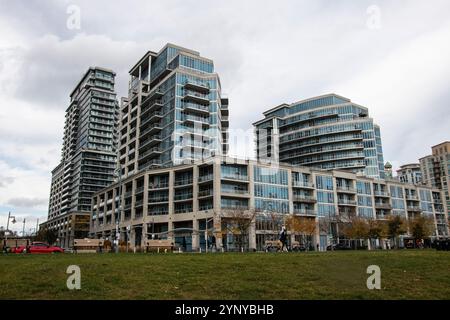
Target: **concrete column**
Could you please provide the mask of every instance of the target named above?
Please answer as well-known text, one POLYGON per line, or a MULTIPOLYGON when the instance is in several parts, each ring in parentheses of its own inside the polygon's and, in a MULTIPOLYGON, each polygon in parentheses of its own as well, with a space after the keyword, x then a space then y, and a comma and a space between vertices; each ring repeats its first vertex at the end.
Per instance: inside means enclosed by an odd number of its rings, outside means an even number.
POLYGON ((193 168, 193 191, 192 189, 193 195, 193 213, 195 214, 197 213, 199 209, 198 196, 198 192, 199 188, 198 183, 199 170, 197 165, 194 165, 193 168))
POLYGON ((198 231, 199 227, 199 223, 198 219, 193 219, 193 230, 194 230, 192 234, 192 249, 193 251, 197 251, 199 248, 200 244, 199 237, 199 233, 198 231))
POLYGON ((288 170, 288 188, 289 206, 289 214, 293 214, 294 213, 293 196, 293 187, 292 171, 290 170, 288 170))
POLYGON ((214 228, 216 232, 215 236, 216 238, 216 242, 217 250, 221 251, 223 246, 224 241, 226 241, 227 240, 222 238, 221 225, 221 217, 217 215, 217 216, 214 217, 214 228))
POLYGON ((256 250, 256 218, 254 218, 252 223, 251 224, 249 228, 249 249, 252 250, 256 250))
POLYGON ((145 243, 147 239, 147 223, 143 223, 142 226, 142 230, 141 243, 141 247, 144 253, 145 247, 145 243))
POLYGON ((149 180, 149 176, 150 175, 146 174, 144 176, 144 183, 143 202, 143 223, 147 222, 148 210, 148 194, 149 180))
POLYGON ((249 202, 249 208, 255 208, 255 204, 254 185, 254 166, 253 164, 249 162, 247 166, 247 175, 249 180, 249 184, 248 185, 250 197, 249 202))
POLYGON ((136 198, 135 200, 136 190, 137 183, 136 179, 133 179, 132 182, 132 191, 131 214, 131 219, 130 224, 132 224, 135 219, 135 212, 136 212, 135 208, 136 198))
MULTIPOLYGON (((175 173, 172 169, 169 173, 169 193, 168 214, 168 230, 169 232, 173 230, 174 209, 174 187, 175 173)), ((168 235, 168 239, 174 239, 173 235, 169 233, 168 235)))
POLYGON ((136 232, 134 227, 131 227, 129 234, 130 236, 129 243, 129 247, 132 251, 135 247, 135 244, 136 232))
POLYGON ((314 250, 317 250, 317 244, 319 244, 319 249, 320 247, 320 233, 319 222, 319 218, 317 217, 315 218, 316 224, 316 228, 314 236, 313 241, 314 250))

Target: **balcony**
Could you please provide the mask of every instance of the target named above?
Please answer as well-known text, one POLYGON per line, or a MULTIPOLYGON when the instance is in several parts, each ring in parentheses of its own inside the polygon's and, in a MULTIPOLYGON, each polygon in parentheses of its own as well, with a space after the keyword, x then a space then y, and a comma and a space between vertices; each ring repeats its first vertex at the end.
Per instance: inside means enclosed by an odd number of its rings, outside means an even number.
POLYGON ((158 89, 151 92, 149 94, 146 99, 147 101, 151 101, 155 99, 161 99, 159 98, 163 97, 164 93, 161 89, 158 88, 158 89))
POLYGON ((175 180, 174 185, 177 186, 191 185, 193 183, 193 179, 191 178, 187 179, 185 179, 175 180))
POLYGON ((183 122, 187 124, 191 124, 195 125, 197 123, 201 124, 203 126, 208 126, 210 125, 209 121, 209 117, 202 117, 185 114, 183 114, 182 119, 183 122))
POLYGON ((413 212, 420 212, 422 211, 421 207, 417 206, 407 206, 407 210, 413 212))
POLYGON ((144 187, 142 186, 137 188, 136 187, 136 192, 134 193, 138 194, 142 193, 144 191, 144 187))
POLYGON ((292 181, 293 187, 298 187, 307 188, 311 189, 314 188, 314 184, 311 183, 306 181, 296 180, 294 180, 292 181))
POLYGON ((199 183, 208 181, 212 181, 214 178, 213 174, 211 172, 211 174, 200 176, 199 177, 198 181, 199 183))
POLYGON ((377 203, 376 201, 375 206, 375 208, 378 209, 382 209, 391 210, 392 208, 392 206, 388 203, 377 203))
POLYGON ((356 201, 348 199, 344 199, 338 198, 338 204, 341 205, 355 206, 357 205, 356 201))
POLYGON ((147 139, 142 142, 141 143, 139 147, 139 148, 143 148, 152 146, 152 145, 160 143, 162 141, 161 137, 162 139, 161 135, 154 135, 152 136, 151 136, 147 139))
POLYGON ((135 207, 137 208, 138 207, 142 207, 143 205, 143 200, 137 200, 135 203, 135 207))
POLYGON ((152 197, 148 199, 148 202, 151 203, 159 203, 168 202, 168 197, 152 197))
POLYGON ((388 219, 389 215, 386 214, 376 213, 376 219, 380 220, 384 220, 388 219))
POLYGON ((374 193, 375 196, 382 197, 390 197, 389 193, 385 191, 383 191, 375 190, 374 193))
POLYGON ((207 106, 191 103, 186 103, 186 102, 182 104, 182 108, 183 107, 185 111, 190 111, 188 112, 196 113, 204 115, 209 115, 209 106, 207 106))
POLYGON ((250 195, 248 190, 242 189, 223 189, 222 188, 221 193, 227 196, 236 196, 238 197, 243 196, 247 197, 250 195))
POLYGON ((418 196, 414 195, 411 195, 407 194, 406 197, 407 200, 415 201, 419 201, 419 200, 418 196))
POLYGON ((174 201, 188 201, 193 199, 193 194, 191 193, 188 193, 184 194, 179 194, 174 195, 174 201))
POLYGON ((184 88, 190 90, 198 91, 198 92, 206 94, 209 93, 210 89, 209 84, 207 83, 196 82, 188 80, 184 84, 184 88))
POLYGON ((337 191, 341 193, 356 193, 356 189, 352 187, 348 186, 339 186, 338 184, 337 189, 337 191))
POLYGON ((169 184, 166 182, 154 183, 150 182, 149 185, 148 189, 151 190, 159 189, 163 189, 168 188, 169 184))
POLYGON ((162 130, 162 127, 160 123, 154 123, 149 126, 141 132, 141 137, 144 137, 145 135, 154 133, 158 132, 162 130))
POLYGON ((151 102, 150 103, 148 106, 143 103, 141 109, 141 117, 146 113, 150 111, 158 110, 162 108, 164 104, 162 100, 155 100, 151 102))
POLYGON ((184 98, 185 101, 191 101, 200 104, 205 105, 209 105, 210 102, 209 99, 208 95, 203 94, 192 91, 186 91, 184 98))
POLYGON ((293 197, 293 201, 302 202, 314 203, 318 201, 312 196, 306 195, 294 194, 293 197))
POLYGON ((198 196, 199 198, 202 197, 208 197, 213 196, 213 189, 209 189, 207 190, 201 190, 198 192, 198 196))
POLYGON ((295 215, 301 215, 312 216, 316 216, 316 212, 314 210, 310 209, 294 208, 293 212, 294 212, 295 215))
POLYGON ((144 117, 140 118, 142 119, 141 125, 142 127, 149 123, 152 123, 156 121, 160 121, 162 118, 163 117, 163 113, 160 111, 156 111, 152 113, 147 113, 145 119, 144 117))
POLYGON ((162 153, 162 149, 158 147, 153 147, 140 154, 138 160, 140 160, 148 156, 156 156, 161 154, 162 153))
POLYGON ((222 179, 230 180, 247 181, 248 181, 248 175, 234 174, 222 174, 222 179))

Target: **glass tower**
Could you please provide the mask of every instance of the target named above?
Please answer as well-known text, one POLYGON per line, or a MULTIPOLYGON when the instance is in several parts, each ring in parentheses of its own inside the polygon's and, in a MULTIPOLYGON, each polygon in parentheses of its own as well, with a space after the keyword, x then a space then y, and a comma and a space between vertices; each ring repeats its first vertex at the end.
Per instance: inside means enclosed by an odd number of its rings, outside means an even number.
POLYGON ((256 154, 258 159, 263 161, 288 163, 292 165, 307 166, 323 169, 344 169, 354 172, 360 172, 369 177, 384 178, 384 165, 380 129, 368 115, 368 109, 354 103, 349 99, 333 94, 330 94, 312 98, 291 104, 283 104, 264 113, 265 118, 254 123, 256 139, 256 154))
POLYGON ((148 51, 130 71, 129 97, 122 101, 119 158, 123 175, 129 175, 141 170, 153 167, 176 165, 217 155, 226 154, 228 149, 227 137, 228 133, 228 99, 222 97, 220 81, 218 74, 214 72, 213 61, 203 57, 197 52, 168 43, 159 53, 148 51))
POLYGON ((70 95, 70 104, 66 111, 61 163, 52 172, 52 179, 47 227, 57 230, 61 246, 68 247, 74 238, 82 238, 87 236, 89 227, 89 215, 91 211, 92 197, 94 193, 110 185, 113 181, 117 158, 118 126, 119 108, 114 90, 114 83, 115 73, 110 70, 98 67, 90 67, 70 95))

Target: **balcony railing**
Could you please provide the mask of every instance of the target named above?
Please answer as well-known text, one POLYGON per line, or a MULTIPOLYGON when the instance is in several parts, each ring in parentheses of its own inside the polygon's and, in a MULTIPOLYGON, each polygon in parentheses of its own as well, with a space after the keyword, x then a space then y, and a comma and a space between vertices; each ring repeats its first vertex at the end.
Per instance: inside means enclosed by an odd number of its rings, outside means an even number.
POLYGON ((293 180, 293 182, 292 182, 294 187, 299 187, 314 188, 314 184, 311 183, 306 181, 297 180, 293 180))
POLYGON ((175 180, 174 184, 177 186, 184 185, 188 185, 193 183, 193 179, 191 178, 187 179, 185 179, 175 180))
POLYGON ((209 190, 200 190, 198 193, 198 197, 202 197, 211 196, 213 195, 213 190, 211 189, 207 189, 209 190))
POLYGON ((342 199, 338 198, 338 204, 347 205, 356 205, 356 201, 347 199, 342 199))
POLYGON ((302 201, 311 202, 315 202, 316 200, 313 196, 305 195, 294 194, 293 196, 293 200, 296 201, 302 201))
POLYGON ((222 179, 228 179, 235 180, 248 181, 248 175, 234 174, 222 174, 222 179))
POLYGON ((356 193, 356 189, 352 187, 348 186, 339 186, 338 184, 337 189, 339 191, 340 191, 352 193, 356 193))
POLYGON ((166 182, 162 182, 158 183, 149 183, 149 190, 152 189, 159 189, 168 188, 169 184, 166 182))
POLYGON ((214 177, 213 174, 206 174, 208 175, 199 176, 199 182, 203 182, 213 180, 214 177))
POLYGON ((300 215, 304 215, 315 216, 316 214, 316 212, 314 210, 310 209, 304 209, 298 208, 294 208, 293 213, 294 211, 294 214, 300 215))

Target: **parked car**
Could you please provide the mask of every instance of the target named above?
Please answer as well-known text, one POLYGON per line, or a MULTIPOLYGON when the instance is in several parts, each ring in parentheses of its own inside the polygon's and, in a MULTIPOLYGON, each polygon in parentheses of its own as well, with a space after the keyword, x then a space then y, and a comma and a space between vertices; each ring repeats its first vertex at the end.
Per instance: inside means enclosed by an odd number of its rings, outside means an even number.
POLYGON ((41 242, 32 242, 28 247, 24 245, 16 247, 17 248, 11 248, 11 252, 14 253, 27 253, 36 254, 55 253, 64 253, 64 249, 60 247, 56 246, 51 246, 45 243, 41 242))

